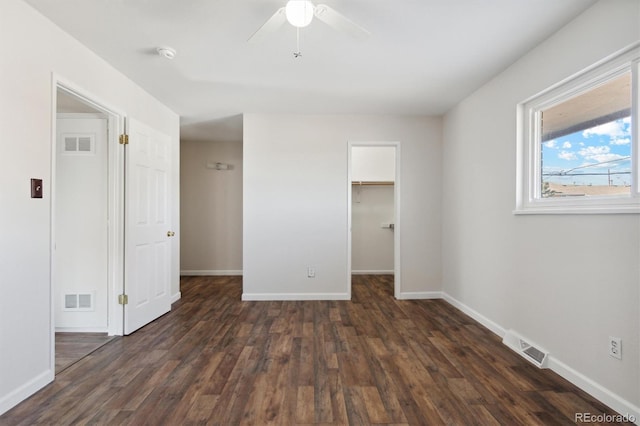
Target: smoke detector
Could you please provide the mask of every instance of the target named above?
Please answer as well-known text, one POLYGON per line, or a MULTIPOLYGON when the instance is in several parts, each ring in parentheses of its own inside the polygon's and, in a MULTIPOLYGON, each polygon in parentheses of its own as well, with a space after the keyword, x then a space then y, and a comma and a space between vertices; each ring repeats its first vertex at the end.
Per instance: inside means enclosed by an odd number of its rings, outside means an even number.
POLYGON ((176 50, 172 48, 168 47, 157 47, 157 52, 160 56, 170 60, 173 59, 176 55, 176 50))

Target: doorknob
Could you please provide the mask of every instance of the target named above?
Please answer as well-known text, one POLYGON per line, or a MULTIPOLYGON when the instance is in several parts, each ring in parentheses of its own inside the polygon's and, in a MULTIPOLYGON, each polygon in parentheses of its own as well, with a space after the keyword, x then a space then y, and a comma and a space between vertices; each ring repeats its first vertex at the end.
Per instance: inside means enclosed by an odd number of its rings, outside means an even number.
POLYGON ((172 231, 168 231, 167 234, 168 237, 173 237, 175 234, 176 233, 172 231))

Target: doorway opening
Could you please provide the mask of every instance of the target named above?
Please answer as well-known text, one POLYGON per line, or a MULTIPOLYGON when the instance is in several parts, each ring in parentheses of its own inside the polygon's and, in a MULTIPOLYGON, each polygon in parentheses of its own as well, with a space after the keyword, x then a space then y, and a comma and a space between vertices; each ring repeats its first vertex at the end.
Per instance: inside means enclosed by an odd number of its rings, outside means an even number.
POLYGON ((348 266, 349 274, 348 291, 351 296, 351 287, 352 275, 362 274, 373 275, 393 275, 393 294, 398 299, 401 291, 400 258, 400 144, 396 142, 350 142, 348 152, 349 157, 348 164, 348 266))
POLYGON ((122 291, 122 214, 118 213, 122 207, 121 172, 123 159, 116 148, 121 116, 91 100, 66 84, 56 81, 54 87, 55 112, 53 117, 51 194, 52 206, 51 241, 51 322, 52 326, 51 365, 56 374, 109 341, 116 335, 122 335, 122 307, 113 302, 122 291))

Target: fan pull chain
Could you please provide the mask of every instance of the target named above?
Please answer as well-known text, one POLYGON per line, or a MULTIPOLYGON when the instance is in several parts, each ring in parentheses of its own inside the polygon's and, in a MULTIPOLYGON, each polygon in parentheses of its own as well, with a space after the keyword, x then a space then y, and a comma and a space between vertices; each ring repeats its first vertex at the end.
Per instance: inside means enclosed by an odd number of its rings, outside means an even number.
POLYGON ((294 57, 294 58, 298 58, 302 56, 300 49, 300 37, 299 33, 300 29, 299 27, 296 27, 296 52, 293 53, 294 57))

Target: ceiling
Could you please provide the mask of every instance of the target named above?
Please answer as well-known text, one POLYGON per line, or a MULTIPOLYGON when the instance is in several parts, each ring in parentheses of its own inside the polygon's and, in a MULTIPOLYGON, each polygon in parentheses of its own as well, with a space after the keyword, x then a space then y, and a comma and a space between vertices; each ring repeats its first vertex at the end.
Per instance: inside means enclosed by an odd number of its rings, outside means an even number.
POLYGON ((442 114, 595 2, 591 0, 321 0, 369 31, 371 36, 363 40, 351 37, 316 19, 307 27, 300 30, 301 57, 295 59, 296 31, 289 23, 259 42, 246 41, 286 0, 24 0, 95 52, 181 116, 181 139, 237 141, 242 139, 242 113, 408 114, 437 115, 442 114), (178 52, 174 60, 168 60, 157 55, 156 47, 170 46, 178 52))
POLYGON ((64 90, 58 89, 56 99, 57 103, 56 108, 56 113, 73 113, 96 114, 102 114, 102 111, 100 111, 64 90))

